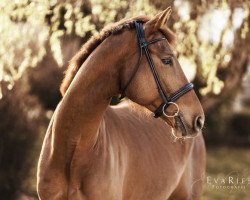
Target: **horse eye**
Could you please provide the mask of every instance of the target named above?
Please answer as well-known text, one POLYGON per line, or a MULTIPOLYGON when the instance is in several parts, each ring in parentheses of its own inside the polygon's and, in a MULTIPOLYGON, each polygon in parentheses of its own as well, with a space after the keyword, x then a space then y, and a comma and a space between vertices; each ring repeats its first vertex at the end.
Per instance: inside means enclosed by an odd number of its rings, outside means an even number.
POLYGON ((171 58, 165 58, 167 59, 162 59, 162 61, 164 64, 171 65, 173 64, 173 62, 171 58))

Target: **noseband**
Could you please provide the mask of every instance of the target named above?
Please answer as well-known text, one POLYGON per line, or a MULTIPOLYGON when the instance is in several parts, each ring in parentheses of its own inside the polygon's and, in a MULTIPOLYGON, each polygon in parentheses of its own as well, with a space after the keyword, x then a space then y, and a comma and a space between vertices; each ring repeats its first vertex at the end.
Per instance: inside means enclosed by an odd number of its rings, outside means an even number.
POLYGON ((134 22, 135 26, 138 40, 138 44, 140 49, 140 56, 138 60, 137 64, 132 74, 132 75, 123 89, 121 95, 120 99, 124 97, 125 95, 124 96, 125 91, 135 76, 139 68, 141 61, 143 53, 143 49, 145 54, 154 78, 157 85, 158 92, 159 92, 163 100, 163 102, 154 112, 154 117, 157 118, 163 115, 167 117, 174 117, 178 115, 179 109, 178 105, 174 102, 180 97, 189 91, 193 89, 193 84, 189 83, 182 87, 178 90, 169 96, 167 95, 161 82, 158 74, 149 51, 148 46, 162 40, 166 40, 166 38, 165 37, 157 39, 147 42, 145 38, 144 30, 143 29, 143 25, 141 21, 136 21, 134 22), (165 108, 166 110, 169 105, 174 105, 177 109, 177 111, 172 115, 167 115, 165 112, 165 108))

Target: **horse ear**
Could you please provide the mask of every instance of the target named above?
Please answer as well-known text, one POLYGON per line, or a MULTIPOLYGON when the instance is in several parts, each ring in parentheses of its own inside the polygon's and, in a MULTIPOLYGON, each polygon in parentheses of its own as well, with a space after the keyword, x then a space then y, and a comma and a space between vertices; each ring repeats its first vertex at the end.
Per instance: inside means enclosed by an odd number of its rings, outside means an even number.
POLYGON ((175 36, 173 32, 166 26, 166 24, 170 16, 172 11, 171 7, 168 7, 168 8, 154 16, 153 18, 146 23, 147 24, 151 27, 150 28, 151 32, 152 30, 156 31, 158 30, 162 31, 170 44, 174 44, 175 42, 175 36))
POLYGON ((148 23, 151 24, 156 24, 159 19, 163 13, 165 11, 161 11, 161 12, 155 15, 148 23))
POLYGON ((159 29, 163 28, 166 24, 171 14, 172 10, 170 6, 169 7, 160 13, 156 15, 153 19, 155 23, 155 29, 159 29))

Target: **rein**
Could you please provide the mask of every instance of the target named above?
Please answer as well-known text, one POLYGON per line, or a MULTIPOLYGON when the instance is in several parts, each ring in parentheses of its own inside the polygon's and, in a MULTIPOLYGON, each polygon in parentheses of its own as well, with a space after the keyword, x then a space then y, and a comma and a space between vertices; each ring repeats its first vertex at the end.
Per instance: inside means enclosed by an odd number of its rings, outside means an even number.
POLYGON ((155 39, 151 41, 146 41, 142 22, 140 21, 136 21, 134 23, 135 25, 137 36, 138 41, 138 45, 140 49, 140 56, 137 63, 135 68, 130 78, 125 86, 122 91, 120 99, 121 99, 125 96, 125 92, 127 88, 135 76, 139 68, 143 54, 143 51, 145 54, 148 62, 153 75, 156 83, 158 91, 161 96, 163 100, 163 102, 154 112, 154 117, 157 118, 163 115, 167 117, 173 117, 178 116, 179 111, 179 107, 175 102, 176 100, 189 91, 193 89, 193 84, 189 83, 182 87, 178 90, 169 96, 167 95, 161 82, 158 74, 152 59, 148 46, 155 43, 166 39, 165 37, 157 39, 155 39), (177 109, 177 111, 172 115, 167 115, 165 112, 165 108, 166 110, 169 105, 174 105, 177 109))

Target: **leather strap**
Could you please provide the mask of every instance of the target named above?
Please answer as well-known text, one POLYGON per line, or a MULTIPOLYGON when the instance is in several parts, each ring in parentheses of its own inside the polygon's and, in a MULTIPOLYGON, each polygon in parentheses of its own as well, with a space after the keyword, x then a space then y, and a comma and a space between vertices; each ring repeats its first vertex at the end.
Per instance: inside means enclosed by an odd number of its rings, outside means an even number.
POLYGON ((134 22, 135 26, 138 40, 138 44, 140 51, 140 56, 137 63, 135 68, 129 80, 123 89, 121 95, 120 99, 124 97, 125 95, 124 93, 136 74, 139 68, 143 54, 143 49, 145 54, 157 86, 158 91, 161 96, 163 100, 163 103, 155 110, 154 115, 155 118, 160 117, 163 113, 163 109, 168 107, 170 103, 175 101, 183 95, 189 91, 193 89, 193 84, 189 83, 184 86, 172 94, 172 95, 168 96, 164 89, 163 85, 162 85, 158 74, 149 51, 148 46, 155 43, 165 39, 167 38, 163 38, 155 39, 149 42, 146 41, 143 29, 143 25, 141 21, 136 21, 134 22))
MULTIPOLYGON (((125 97, 125 92, 128 87, 132 81, 136 74, 139 68, 141 61, 143 53, 143 47, 148 46, 162 40, 166 40, 166 38, 165 37, 157 39, 155 39, 151 41, 147 42, 145 39, 140 41, 141 37, 140 38, 137 32, 138 44, 140 51, 140 55, 136 65, 132 73, 132 74, 124 87, 121 93, 121 96, 119 98, 120 100, 125 97)), ((142 32, 143 36, 143 38, 145 38, 144 33, 145 32, 142 32)), ((135 25, 136 26, 137 26, 136 22, 135 25)))
MULTIPOLYGON (((188 84, 178 90, 171 95, 168 100, 168 105, 169 103, 170 102, 174 102, 180 97, 192 89, 193 89, 194 86, 193 83, 188 83, 188 84)), ((156 118, 160 117, 161 116, 163 112, 163 108, 166 103, 164 101, 155 111, 153 116, 156 118)))

